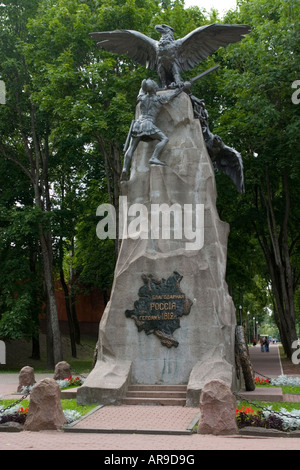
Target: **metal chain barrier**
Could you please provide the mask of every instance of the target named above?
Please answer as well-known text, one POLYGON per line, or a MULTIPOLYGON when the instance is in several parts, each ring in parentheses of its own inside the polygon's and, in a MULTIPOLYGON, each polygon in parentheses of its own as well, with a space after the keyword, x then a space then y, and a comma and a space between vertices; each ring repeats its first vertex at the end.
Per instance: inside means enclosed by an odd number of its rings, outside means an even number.
POLYGON ((235 392, 234 393, 235 396, 243 401, 245 401, 250 404, 262 410, 262 411, 266 411, 274 415, 277 415, 293 419, 300 419, 300 416, 295 416, 278 411, 270 410, 268 407, 264 406, 261 405, 254 401, 254 402, 251 401, 247 399, 235 392))
POLYGON ((11 404, 6 406, 5 408, 0 409, 0 414, 2 414, 9 409, 12 408, 19 403, 20 403, 30 395, 30 394, 29 390, 27 394, 22 396, 22 397, 11 404))
POLYGON ((254 372, 260 376, 268 379, 271 380, 271 378, 267 376, 266 377, 263 373, 262 375, 261 373, 254 370, 252 371, 254 372))

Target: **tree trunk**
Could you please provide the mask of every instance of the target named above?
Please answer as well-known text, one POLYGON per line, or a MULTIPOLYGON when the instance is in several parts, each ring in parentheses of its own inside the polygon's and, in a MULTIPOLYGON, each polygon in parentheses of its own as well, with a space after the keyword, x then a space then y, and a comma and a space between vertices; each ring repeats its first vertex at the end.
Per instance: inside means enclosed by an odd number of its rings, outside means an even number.
MULTIPOLYGON (((48 176, 49 168, 49 142, 47 132, 45 135, 42 143, 36 123, 36 112, 35 105, 31 102, 31 128, 33 140, 34 160, 31 154, 32 178, 34 182, 35 202, 36 206, 40 208, 43 212, 51 213, 51 202, 48 176)), ((53 255, 52 236, 50 230, 46 230, 43 226, 43 221, 40 224, 40 239, 44 274, 44 278, 46 294, 46 299, 48 304, 49 324, 52 333, 53 355, 54 366, 63 359, 61 339, 54 283, 53 270, 53 255)))
POLYGON ((283 300, 283 296, 281 290, 281 283, 279 279, 277 279, 281 276, 276 275, 276 266, 270 263, 269 268, 271 274, 272 286, 272 293, 273 291, 276 306, 274 310, 274 316, 276 324, 279 330, 281 340, 285 353, 290 360, 293 352, 292 345, 293 341, 297 338, 295 324, 293 317, 293 312, 291 312, 289 306, 284 304, 283 300))
MULTIPOLYGON (((71 345, 71 351, 72 357, 77 357, 74 323, 71 310, 70 301, 70 295, 68 286, 66 282, 63 267, 63 240, 60 236, 59 247, 59 254, 60 254, 59 258, 60 270, 59 268, 60 276, 60 280, 64 293, 65 306, 67 315, 69 329, 69 333, 71 345)), ((62 202, 64 198, 64 189, 62 189, 62 202)))
POLYGON ((54 286, 53 271, 52 248, 52 244, 51 235, 45 232, 42 227, 40 227, 41 243, 44 272, 45 286, 48 306, 49 326, 51 330, 53 342, 53 354, 54 366, 63 359, 61 339, 58 317, 56 298, 54 286))
POLYGON ((35 360, 40 360, 40 348, 39 337, 38 335, 36 336, 33 335, 32 338, 32 349, 31 358, 35 360))
POLYGON ((50 314, 49 309, 49 304, 50 303, 46 302, 46 339, 47 359, 47 369, 49 370, 53 370, 55 366, 53 350, 53 335, 52 331, 50 314))
POLYGON ((32 296, 31 314, 32 324, 37 326, 32 333, 32 351, 31 358, 36 360, 40 360, 40 354, 39 331, 39 314, 42 308, 42 303, 40 293, 40 287, 37 283, 36 277, 36 266, 38 255, 37 243, 33 243, 35 244, 30 244, 29 253, 29 258, 30 270, 32 274, 32 291, 31 298, 32 296))
POLYGON ((263 227, 256 227, 258 237, 265 256, 271 279, 273 292, 276 305, 276 318, 283 346, 287 356, 290 360, 293 352, 292 344, 297 338, 295 323, 294 296, 294 289, 293 274, 290 262, 288 235, 288 224, 290 212, 290 203, 287 173, 283 170, 283 186, 285 198, 285 207, 283 219, 279 224, 275 216, 273 196, 270 182, 268 169, 266 169, 266 174, 265 187, 260 186, 260 196, 262 208, 265 212, 268 226, 268 236, 264 231, 263 227), (280 231, 277 229, 280 225, 280 231))
POLYGON ((114 206, 116 214, 116 239, 114 240, 115 248, 115 253, 116 259, 118 258, 121 242, 119 238, 119 205, 120 187, 121 165, 121 157, 119 147, 114 143, 107 144, 100 135, 96 135, 97 140, 104 158, 104 164, 106 176, 108 194, 109 198, 109 202, 114 206))
POLYGON ((76 304, 75 283, 75 275, 73 265, 74 254, 75 254, 74 238, 72 238, 71 243, 71 256, 70 277, 70 305, 74 328, 75 340, 77 345, 80 345, 81 341, 80 328, 77 315, 76 308, 76 304))
POLYGON ((65 280, 63 269, 61 267, 60 272, 60 279, 62 287, 64 292, 65 304, 68 321, 69 331, 71 346, 71 351, 72 357, 76 358, 77 356, 76 345, 75 336, 75 332, 73 319, 70 306, 70 299, 69 290, 65 280))

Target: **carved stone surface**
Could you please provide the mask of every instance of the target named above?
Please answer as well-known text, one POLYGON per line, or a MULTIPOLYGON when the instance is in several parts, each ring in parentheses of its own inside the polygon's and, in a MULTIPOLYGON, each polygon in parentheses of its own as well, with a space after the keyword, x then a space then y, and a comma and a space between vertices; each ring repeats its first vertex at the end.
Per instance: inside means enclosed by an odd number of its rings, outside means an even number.
POLYGON ((221 380, 212 380, 204 385, 201 395, 200 402, 200 412, 201 414, 197 432, 200 434, 227 435, 238 434, 238 429, 236 419, 236 401, 235 397, 226 383, 221 380))
MULTIPOLYGON (((153 152, 154 143, 140 143, 133 157, 129 181, 122 182, 122 194, 127 197, 128 207, 140 203, 146 205, 149 215, 154 204, 177 204, 181 207, 188 203, 193 207, 203 204, 204 216, 203 240, 193 245, 189 237, 165 239, 161 236, 151 237, 150 227, 134 239, 124 233, 119 256, 116 267, 111 297, 100 322, 98 345, 98 358, 95 367, 76 394, 81 403, 95 400, 100 403, 111 402, 124 394, 128 383, 153 384, 188 384, 187 399, 188 406, 199 406, 200 394, 206 381, 218 378, 224 379, 229 386, 235 387, 235 361, 234 344, 236 319, 234 306, 225 281, 229 225, 220 220, 216 208, 216 187, 214 171, 201 131, 199 120, 194 118, 192 105, 188 96, 184 92, 163 108, 157 119, 157 124, 170 139, 162 157, 167 166, 149 165, 149 159, 153 152), (135 322, 123 313, 127 310, 132 310, 140 288, 142 275, 151 273, 156 280, 168 279, 176 271, 182 276, 180 287, 192 304, 189 315, 183 315, 180 319, 180 327, 173 331, 173 337, 178 343, 177 347, 164 347, 156 335, 146 334, 145 330, 138 332, 135 322)), ((128 225, 133 220, 128 214, 128 225)))

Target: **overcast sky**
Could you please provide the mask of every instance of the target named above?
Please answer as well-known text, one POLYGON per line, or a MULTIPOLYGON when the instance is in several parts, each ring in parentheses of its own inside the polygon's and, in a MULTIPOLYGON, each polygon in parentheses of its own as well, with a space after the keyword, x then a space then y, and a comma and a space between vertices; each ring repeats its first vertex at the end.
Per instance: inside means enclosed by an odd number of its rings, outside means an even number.
POLYGON ((198 6, 201 10, 201 8, 205 8, 208 12, 211 8, 217 8, 215 9, 219 10, 221 14, 223 11, 227 11, 232 8, 236 8, 236 0, 185 0, 185 7, 194 6, 198 6))

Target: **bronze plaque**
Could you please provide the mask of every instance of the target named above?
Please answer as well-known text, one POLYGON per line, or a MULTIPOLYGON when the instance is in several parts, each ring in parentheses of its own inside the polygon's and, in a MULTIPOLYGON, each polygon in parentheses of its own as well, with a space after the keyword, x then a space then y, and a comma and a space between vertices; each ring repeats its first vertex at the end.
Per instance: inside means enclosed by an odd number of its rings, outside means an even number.
POLYGON ((189 314, 192 305, 192 301, 186 298, 180 287, 182 277, 177 271, 167 279, 156 280, 152 275, 142 275, 144 284, 138 291, 139 300, 135 301, 133 310, 126 310, 125 316, 134 320, 139 332, 144 330, 147 335, 154 334, 160 339, 161 344, 169 348, 178 346, 178 343, 173 336, 174 331, 180 327, 180 317, 189 314))

